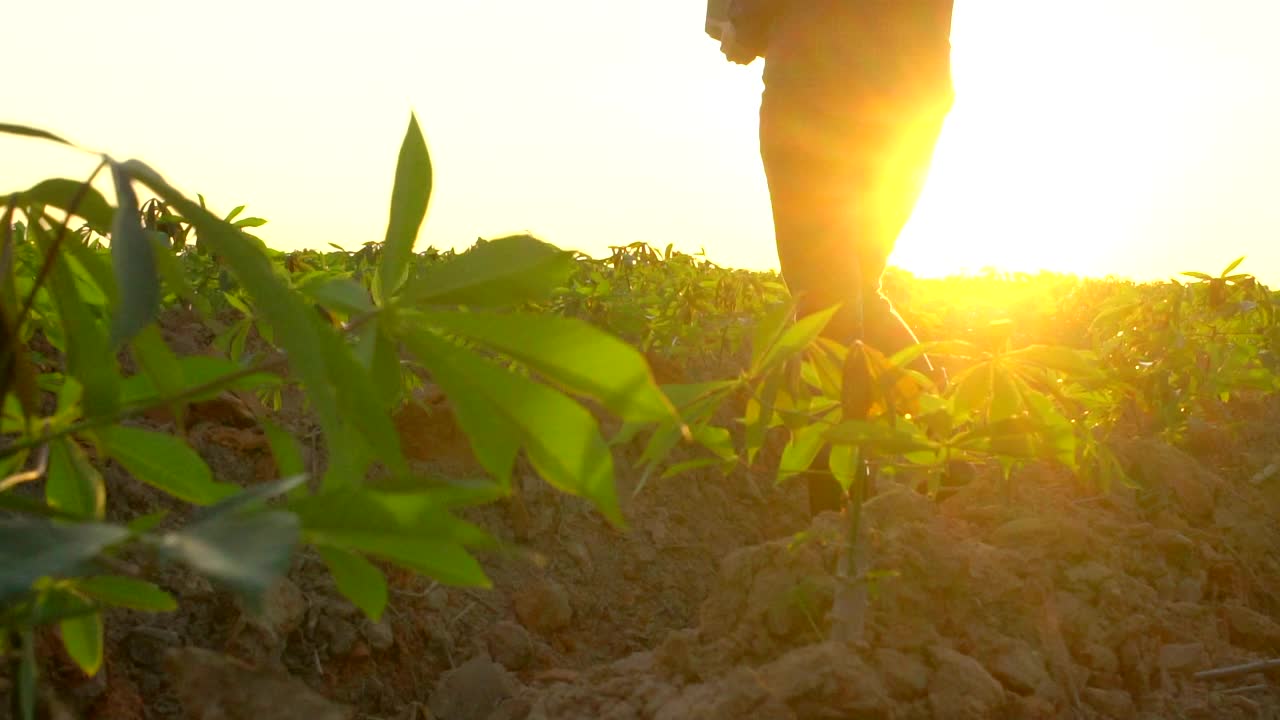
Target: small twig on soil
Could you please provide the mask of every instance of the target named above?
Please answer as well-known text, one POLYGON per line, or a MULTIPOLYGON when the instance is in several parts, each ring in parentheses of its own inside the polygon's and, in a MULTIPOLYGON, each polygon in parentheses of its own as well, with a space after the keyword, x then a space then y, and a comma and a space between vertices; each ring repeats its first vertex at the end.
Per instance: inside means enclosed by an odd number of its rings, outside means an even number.
POLYGON ((1195 673, 1193 677, 1198 680, 1214 680, 1240 676, 1270 670, 1280 669, 1280 659, 1271 659, 1244 664, 1224 667, 1195 673))
POLYGON ((37 460, 34 468, 16 473, 0 480, 0 492, 6 491, 17 485, 42 479, 47 471, 49 456, 49 445, 41 445, 37 452, 37 460))
POLYGON ((1083 498, 1073 501, 1073 505, 1078 507, 1106 500, 1110 498, 1110 495, 1097 495, 1083 498))
POLYGON ((432 581, 426 589, 419 592, 410 591, 392 587, 391 590, 392 594, 403 597, 418 598, 423 598, 427 596, 439 586, 439 581, 432 581))
POLYGON ((480 604, 474 600, 473 600, 450 621, 450 625, 456 624, 460 619, 471 611, 475 607, 480 604))
POLYGON ((1222 695, 1236 695, 1275 689, 1274 686, 1267 684, 1256 684, 1254 685, 1244 686, 1221 691, 1222 695))

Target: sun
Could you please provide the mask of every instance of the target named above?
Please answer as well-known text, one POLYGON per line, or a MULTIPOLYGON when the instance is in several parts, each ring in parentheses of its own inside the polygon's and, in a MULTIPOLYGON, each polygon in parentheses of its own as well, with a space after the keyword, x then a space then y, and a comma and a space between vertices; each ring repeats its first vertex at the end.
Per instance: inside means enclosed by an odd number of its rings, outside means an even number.
POLYGON ((1169 179, 1161 139, 1178 120, 1162 110, 1158 87, 1131 82, 1144 71, 1155 49, 1143 48, 1141 38, 1110 44, 1097 42, 1085 52, 1067 50, 1073 29, 1058 27, 1037 36, 1038 46, 1025 39, 1029 10, 1012 16, 966 5, 957 13, 953 39, 953 64, 957 99, 935 152, 928 183, 911 221, 901 235, 891 263, 920 275, 933 276, 987 269, 1034 272, 1043 269, 1087 275, 1103 274, 1116 262, 1118 250, 1153 208, 1152 197, 1169 179))

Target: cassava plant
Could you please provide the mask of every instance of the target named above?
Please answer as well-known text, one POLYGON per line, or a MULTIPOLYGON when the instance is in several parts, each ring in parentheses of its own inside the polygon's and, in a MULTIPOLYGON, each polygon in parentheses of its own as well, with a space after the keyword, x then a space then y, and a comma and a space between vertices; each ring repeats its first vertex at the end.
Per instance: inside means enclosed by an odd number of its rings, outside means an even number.
MULTIPOLYGON (((55 625, 70 656, 89 674, 103 663, 103 612, 116 606, 163 613, 177 603, 148 573, 158 563, 176 562, 205 575, 256 608, 302 544, 318 549, 342 593, 375 620, 387 605, 387 584, 375 559, 457 585, 484 586, 489 582, 471 551, 495 544, 485 532, 455 515, 459 509, 506 496, 518 454, 555 488, 588 498, 617 527, 625 524, 615 492, 610 447, 583 398, 635 425, 681 423, 638 350, 581 320, 517 310, 549 300, 575 270, 574 254, 525 235, 502 238, 449 257, 416 263, 413 246, 426 213, 432 186, 432 165, 416 119, 412 117, 399 152, 385 238, 361 263, 327 268, 290 267, 245 229, 262 223, 213 214, 202 201, 192 201, 146 164, 103 155, 88 180, 50 179, 4 197, 0 254, 0 394, 3 400, 0 459, 0 649, 14 666, 16 716, 34 717, 38 629, 55 625), (277 391, 285 385, 299 387, 320 429, 329 461, 318 477, 309 477, 297 439, 266 414, 259 418, 281 478, 247 488, 218 479, 183 435, 188 405, 232 390, 277 391), (488 479, 464 483, 427 474, 405 458, 391 413, 405 399, 406 375, 429 377, 446 395, 488 479), (224 357, 178 355, 165 340, 158 323, 165 306, 180 305, 212 322, 216 303, 242 316, 224 328, 224 357), (102 467, 108 461, 172 499, 167 512, 136 518, 109 511, 102 467), (162 407, 175 419, 164 427, 142 419, 162 407), (93 187, 100 174, 109 175, 114 203, 93 187), (251 327, 263 347, 248 354, 241 338, 251 327)), ((0 132, 72 146, 51 132, 0 124, 0 132)))

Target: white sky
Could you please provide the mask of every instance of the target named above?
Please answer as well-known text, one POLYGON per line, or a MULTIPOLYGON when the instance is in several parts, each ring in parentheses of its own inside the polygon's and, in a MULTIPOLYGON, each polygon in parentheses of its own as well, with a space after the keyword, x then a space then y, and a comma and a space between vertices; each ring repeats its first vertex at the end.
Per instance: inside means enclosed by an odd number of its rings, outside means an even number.
MULTIPOLYGON (((143 158, 192 195, 201 192, 222 211, 242 203, 271 222, 259 232, 274 247, 352 246, 382 237, 396 152, 411 110, 418 112, 436 167, 436 191, 420 246, 467 246, 477 238, 527 230, 559 245, 602 255, 608 246, 642 240, 708 254, 721 264, 758 269, 776 266, 767 198, 756 142, 761 65, 730 66, 701 30, 705 3, 666 0, 630 4, 595 0, 376 0, 332 6, 292 1, 43 0, 5 8, 0 65, 10 71, 1 120, 36 125, 117 156, 143 158)), ((1250 256, 1242 269, 1280 283, 1280 58, 1280 3, 1268 0, 958 0, 953 40, 959 97, 916 219, 902 238, 894 263, 925 275, 995 266, 1160 278, 1188 269, 1216 272, 1240 254, 1250 256)), ((18 189, 50 175, 86 175, 93 162, 49 145, 0 137, 0 190, 18 189)))

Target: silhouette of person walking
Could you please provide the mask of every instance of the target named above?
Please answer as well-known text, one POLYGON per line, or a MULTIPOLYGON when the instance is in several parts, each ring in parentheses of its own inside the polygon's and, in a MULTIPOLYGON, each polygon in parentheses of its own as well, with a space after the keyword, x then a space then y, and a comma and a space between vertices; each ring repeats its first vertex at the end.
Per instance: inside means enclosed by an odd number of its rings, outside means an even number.
POLYGON ((771 198, 777 248, 783 277, 793 294, 801 297, 799 315, 845 303, 828 328, 827 336, 846 344, 857 338, 888 354, 915 343, 915 336, 880 292, 880 279, 899 233, 905 225, 922 190, 935 145, 953 101, 950 35, 953 0, 730 0, 728 14, 731 25, 722 35, 722 49, 729 60, 743 64, 764 57, 764 89, 760 111, 760 149, 771 198), (852 298, 858 291, 863 295, 865 328, 857 327, 852 298))
MULTIPOLYGON (((798 301, 797 314, 801 316, 843 303, 823 334, 845 346, 858 339, 888 355, 916 343, 916 336, 881 292, 881 279, 890 254, 921 193, 939 134, 953 103, 950 38, 954 0, 728 0, 728 25, 721 30, 722 51, 729 60, 743 65, 764 57, 764 89, 760 110, 760 150, 771 200, 776 242, 783 279, 798 301)), ((839 506, 839 496, 815 501, 811 482, 811 507, 839 506)), ((932 375, 929 359, 921 357, 916 368, 932 375)))

